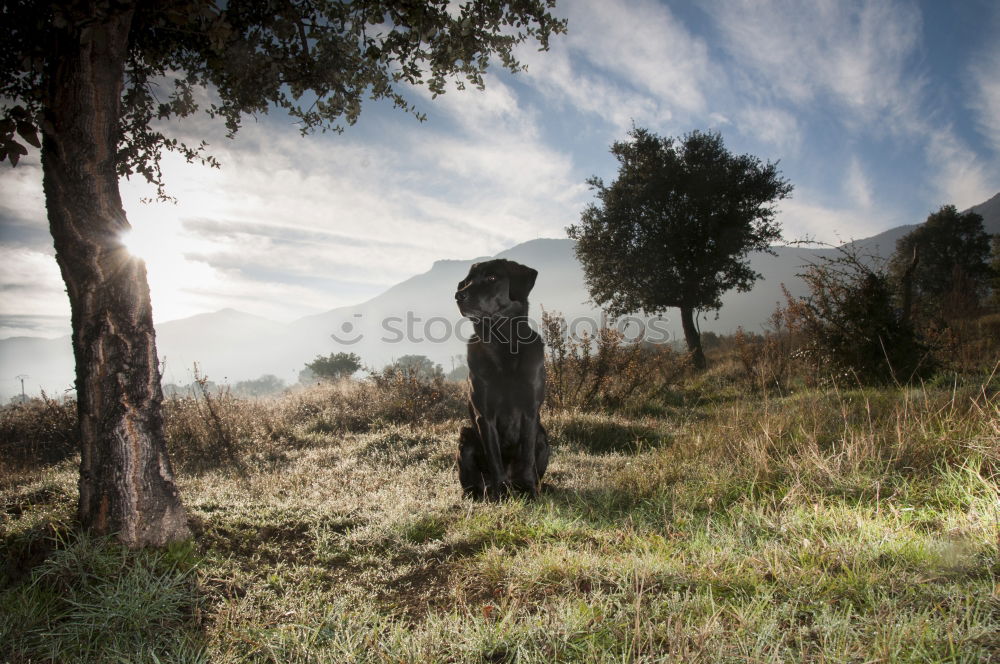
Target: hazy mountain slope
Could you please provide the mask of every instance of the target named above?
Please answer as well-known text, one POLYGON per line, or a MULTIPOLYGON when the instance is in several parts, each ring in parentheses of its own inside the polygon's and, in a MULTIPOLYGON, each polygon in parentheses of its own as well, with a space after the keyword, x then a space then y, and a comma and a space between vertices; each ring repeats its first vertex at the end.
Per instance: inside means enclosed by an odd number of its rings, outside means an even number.
MULTIPOLYGON (((158 350, 165 363, 165 382, 190 383, 193 363, 198 362, 202 374, 219 383, 234 382, 271 373, 290 383, 295 381, 303 365, 317 355, 343 351, 357 353, 369 366, 379 366, 403 355, 417 352, 451 369, 453 356, 464 353, 464 340, 471 331, 470 324, 459 317, 453 298, 456 286, 473 263, 487 258, 436 261, 429 271, 411 277, 366 302, 283 324, 231 309, 158 324, 158 350)), ((581 267, 574 256, 574 242, 568 239, 534 239, 496 255, 529 265, 540 271, 531 299, 531 316, 540 320, 542 309, 562 312, 580 331, 595 328, 601 313, 589 304, 581 267)), ((835 249, 775 247, 775 255, 760 253, 751 256, 752 265, 763 277, 750 293, 726 293, 718 317, 713 313, 701 319, 701 329, 729 334, 739 327, 759 331, 778 302, 783 302, 782 283, 795 295, 805 289, 796 275, 805 265, 837 254, 835 249)), ((57 339, 18 337, 0 340, 0 398, 5 401, 20 390, 14 375, 29 374, 25 387, 35 394, 40 387, 55 395, 73 385, 71 341, 68 336, 57 339)), ((863 254, 891 255, 897 240, 916 226, 902 226, 850 243, 863 254)), ((987 232, 1000 234, 1000 194, 972 208, 983 216, 987 232)), ((666 311, 663 325, 676 339, 680 333, 676 310, 666 311)))
POLYGON ((70 336, 66 336, 53 339, 30 337, 16 337, 0 340, 0 371, 2 378, 0 385, 0 398, 5 404, 12 395, 20 394, 21 384, 15 377, 22 374, 27 376, 24 382, 25 391, 30 395, 38 395, 40 390, 45 390, 50 397, 58 397, 73 387, 73 356, 70 336))
MULTIPOLYGON (((920 224, 913 224, 895 227, 871 237, 847 243, 854 246, 862 255, 879 255, 883 257, 889 257, 894 251, 898 240, 916 228, 920 224)), ((982 216, 984 229, 989 234, 1000 234, 1000 192, 985 202, 972 207, 962 212, 974 211, 982 216)))
POLYGON ((1000 192, 985 202, 969 208, 983 217, 984 228, 988 234, 1000 234, 1000 192))
POLYGON ((293 376, 286 341, 288 334, 287 325, 229 308, 216 312, 163 323, 157 325, 157 343, 159 356, 164 363, 164 382, 184 384, 193 381, 193 364, 198 363, 200 372, 220 383, 227 379, 234 381, 255 377, 267 373, 275 374, 287 382, 297 379, 297 368, 293 376))

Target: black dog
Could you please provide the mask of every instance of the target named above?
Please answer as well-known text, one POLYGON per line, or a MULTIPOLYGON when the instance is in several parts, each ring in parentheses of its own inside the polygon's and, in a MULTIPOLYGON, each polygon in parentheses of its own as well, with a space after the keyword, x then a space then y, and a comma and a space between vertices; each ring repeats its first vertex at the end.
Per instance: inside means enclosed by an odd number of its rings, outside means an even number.
POLYGON ((468 344, 470 394, 469 409, 473 427, 463 427, 460 435, 459 478, 465 494, 475 499, 501 499, 514 491, 536 498, 549 456, 548 440, 539 415, 545 392, 544 343, 527 322, 528 294, 534 285, 538 271, 512 261, 498 259, 472 265, 467 278, 459 283, 456 298, 461 313, 472 320, 476 335, 468 344))

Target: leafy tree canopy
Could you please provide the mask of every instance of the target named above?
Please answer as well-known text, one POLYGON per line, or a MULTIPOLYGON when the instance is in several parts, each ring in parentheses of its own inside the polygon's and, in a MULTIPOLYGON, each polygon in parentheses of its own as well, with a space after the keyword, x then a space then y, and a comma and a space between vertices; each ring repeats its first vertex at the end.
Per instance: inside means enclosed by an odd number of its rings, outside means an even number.
POLYGON ((393 369, 413 378, 429 380, 443 375, 443 368, 424 355, 403 355, 396 360, 389 366, 393 369))
POLYGON ((577 241, 577 253, 584 267, 591 296, 615 316, 640 310, 655 314, 669 307, 720 308, 722 294, 731 289, 748 290, 760 275, 751 270, 747 256, 754 251, 765 251, 782 236, 776 217, 775 201, 788 197, 793 186, 780 177, 776 163, 763 163, 752 155, 735 155, 726 150, 720 133, 695 131, 678 139, 663 137, 639 127, 629 133, 630 140, 615 143, 610 150, 620 163, 618 178, 608 186, 597 176, 587 181, 597 192, 598 203, 587 206, 579 224, 568 227, 569 236, 577 241))
MULTIPOLYGON (((203 110, 223 120, 231 137, 238 131, 245 116, 266 112, 273 104, 298 120, 302 133, 341 129, 357 120, 364 98, 387 99, 395 106, 422 117, 403 94, 407 85, 426 85, 435 96, 444 93, 450 78, 462 89, 467 84, 482 88, 485 69, 495 55, 510 72, 523 68, 512 53, 515 46, 531 38, 546 50, 551 35, 565 31, 565 22, 550 15, 555 0, 475 0, 456 5, 445 0, 167 0, 137 3, 126 0, 97 0, 99 16, 133 7, 124 80, 117 160, 119 175, 138 174, 157 186, 161 198, 164 194, 160 160, 163 150, 179 152, 188 160, 218 165, 201 144, 192 145, 164 134, 165 120, 190 116, 201 108, 199 88, 207 88, 213 95, 203 110)), ((76 28, 85 41, 94 15, 86 3, 9 0, 0 9, 0 97, 4 98, 0 126, 0 159, 16 164, 28 144, 39 147, 38 130, 44 126, 45 84, 52 44, 58 32, 76 28)), ((104 38, 100 30, 93 30, 92 39, 104 38)))
POLYGON ((254 379, 237 382, 233 388, 233 392, 241 396, 257 397, 275 394, 280 392, 285 388, 285 384, 283 380, 271 374, 266 374, 254 379))
POLYGON ((695 131, 680 138, 661 137, 643 128, 632 128, 628 140, 614 143, 611 151, 620 163, 618 178, 608 186, 597 176, 588 181, 597 193, 598 202, 584 209, 580 224, 568 227, 568 235, 577 241, 576 253, 582 263, 591 298, 615 316, 640 311, 657 314, 670 307, 679 307, 684 335, 695 366, 704 369, 705 361, 693 315, 696 309, 719 309, 722 294, 731 289, 748 290, 760 275, 751 269, 748 256, 753 251, 768 251, 771 243, 781 238, 780 226, 775 219, 775 202, 790 195, 792 185, 779 176, 776 163, 763 163, 752 155, 734 155, 726 149, 720 133, 695 131))
POLYGON ((890 272, 899 280, 911 265, 916 251, 917 263, 912 269, 912 285, 914 297, 932 309, 939 309, 958 286, 964 292, 960 295, 978 297, 988 285, 992 272, 990 265, 990 237, 983 228, 983 218, 975 212, 959 213, 954 205, 944 205, 936 212, 929 215, 924 223, 900 239, 890 265, 890 272))
POLYGON ((306 364, 306 369, 310 370, 317 379, 337 379, 349 377, 361 367, 361 360, 359 356, 353 353, 346 353, 342 352, 325 356, 318 356, 311 362, 306 364))

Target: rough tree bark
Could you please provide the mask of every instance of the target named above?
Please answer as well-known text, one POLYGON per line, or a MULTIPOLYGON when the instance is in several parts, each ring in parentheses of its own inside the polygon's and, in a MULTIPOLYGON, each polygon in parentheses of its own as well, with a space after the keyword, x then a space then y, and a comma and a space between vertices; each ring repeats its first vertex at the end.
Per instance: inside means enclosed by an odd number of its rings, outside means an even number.
POLYGON ((706 360, 701 346, 700 335, 694 323, 693 312, 693 307, 687 306, 681 306, 680 309, 682 327, 688 349, 692 354, 692 360, 696 369, 705 369, 707 365, 706 360))
POLYGON ((119 129, 120 96, 133 7, 125 3, 73 3, 69 23, 57 32, 47 75, 42 152, 43 178, 50 228, 71 305, 81 457, 79 517, 84 527, 100 534, 115 533, 128 546, 161 545, 191 536, 167 455, 161 411, 162 394, 145 264, 129 255, 119 238, 129 226, 121 203, 115 166, 119 129))

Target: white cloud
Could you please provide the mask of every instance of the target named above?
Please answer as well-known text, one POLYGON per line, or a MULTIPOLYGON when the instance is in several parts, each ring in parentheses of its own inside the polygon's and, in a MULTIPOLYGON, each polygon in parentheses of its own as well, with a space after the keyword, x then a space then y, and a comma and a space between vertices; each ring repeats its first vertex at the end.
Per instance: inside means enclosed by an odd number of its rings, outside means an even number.
POLYGON ((571 109, 596 115, 612 126, 615 136, 623 135, 633 123, 662 125, 668 123, 673 117, 670 111, 650 95, 641 93, 612 80, 604 75, 582 71, 566 45, 556 43, 548 53, 526 56, 521 59, 534 61, 524 77, 539 89, 547 98, 560 100, 571 109))
POLYGON ((708 90, 725 87, 725 73, 711 62, 705 41, 693 35, 663 4, 649 0, 632 0, 628 2, 606 2, 602 0, 575 0, 559 7, 566 11, 569 22, 568 35, 554 40, 550 52, 540 54, 526 50, 518 56, 530 67, 526 79, 548 96, 556 95, 573 108, 600 116, 620 134, 634 122, 669 130, 709 112, 708 90))
POLYGON ((737 112, 735 123, 738 130, 744 135, 766 144, 774 146, 786 153, 794 153, 798 151, 802 141, 802 136, 798 121, 794 115, 782 109, 758 107, 746 107, 737 112))
POLYGON ((611 73, 627 81, 638 90, 645 91, 670 109, 689 113, 702 112, 708 104, 703 87, 711 82, 710 72, 714 71, 705 41, 693 35, 676 19, 665 5, 647 0, 635 0, 627 3, 591 0, 569 3, 570 47, 587 59, 593 66, 611 73))
POLYGON ((866 210, 871 210, 873 203, 873 195, 872 186, 864 171, 863 167, 859 158, 856 155, 851 158, 847 172, 845 186, 845 192, 856 207, 866 210))
POLYGON ((26 249, 0 246, 0 283, 3 287, 0 291, 0 312, 28 316, 69 316, 69 304, 59 269, 53 256, 43 253, 26 249))
MULTIPOLYGON (((178 203, 139 203, 154 192, 140 178, 121 182, 122 198, 139 242, 144 245, 156 320, 162 321, 232 306, 273 318, 286 319, 363 301, 443 258, 468 258, 495 253, 519 242, 547 235, 561 235, 581 207, 587 189, 568 155, 549 146, 540 134, 536 116, 503 81, 491 79, 486 91, 453 91, 433 101, 434 116, 424 125, 401 113, 368 121, 376 130, 300 137, 295 126, 272 119, 246 123, 234 142, 221 138, 219 126, 203 118, 170 127, 184 136, 207 137, 222 169, 188 164, 175 154, 164 155, 163 169, 169 192, 178 203)), ((44 269, 50 284, 32 301, 8 294, 1 302, 7 315, 67 313, 66 299, 54 260, 40 255, 31 261, 9 259, 0 282, 9 288, 18 269, 30 278, 44 269)), ((45 216, 38 165, 0 174, 4 207, 44 228, 45 216)))
POLYGON ((773 95, 800 105, 827 102, 832 102, 867 121, 886 116, 893 118, 910 117, 917 102, 921 80, 906 72, 906 64, 918 46, 921 32, 921 17, 917 8, 909 4, 868 0, 847 3, 842 0, 823 0, 813 3, 801 3, 794 0, 728 0, 707 5, 724 36, 722 43, 739 66, 751 70, 756 89, 770 90, 773 95))
MULTIPOLYGON (((987 50, 978 54, 970 68, 970 72, 973 89, 971 105, 977 116, 977 129, 986 138, 995 154, 1000 154, 1000 47, 995 40, 987 50)), ((1000 28, 1000 18, 993 23, 1000 28)))
POLYGON ((783 226, 785 239, 790 241, 801 240, 809 240, 836 246, 851 240, 871 236, 876 229, 872 228, 874 216, 871 211, 852 205, 832 206, 821 202, 822 196, 815 192, 799 191, 795 198, 781 202, 779 218, 783 226))
POLYGON ((374 135, 361 140, 352 133, 301 138, 293 127, 281 128, 273 122, 245 126, 237 142, 212 149, 224 165, 221 171, 185 164, 175 156, 166 157, 164 171, 177 205, 142 206, 136 203, 149 189, 135 182, 122 185, 132 221, 161 227, 172 259, 148 259, 154 300, 168 304, 154 307, 159 320, 227 306, 242 293, 252 293, 256 302, 236 305, 254 313, 283 318, 359 302, 414 274, 429 269, 434 259, 484 256, 540 235, 560 235, 579 210, 587 188, 572 171, 572 159, 542 141, 535 118, 509 87, 491 80, 486 92, 450 92, 434 101, 435 116, 423 126, 402 115, 374 135))
POLYGON ((21 159, 16 168, 8 168, 6 163, 0 164, 5 172, 0 179, 0 206, 9 214, 21 220, 45 220, 44 193, 42 189, 42 180, 40 159, 38 150, 31 148, 29 154, 21 159))
POLYGON ((943 203, 950 203, 961 209, 983 202, 996 193, 996 184, 1000 175, 995 164, 985 163, 957 137, 951 127, 933 128, 928 134, 926 147, 927 161, 934 173, 931 184, 938 199, 943 203))

